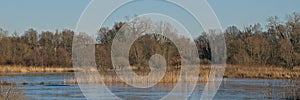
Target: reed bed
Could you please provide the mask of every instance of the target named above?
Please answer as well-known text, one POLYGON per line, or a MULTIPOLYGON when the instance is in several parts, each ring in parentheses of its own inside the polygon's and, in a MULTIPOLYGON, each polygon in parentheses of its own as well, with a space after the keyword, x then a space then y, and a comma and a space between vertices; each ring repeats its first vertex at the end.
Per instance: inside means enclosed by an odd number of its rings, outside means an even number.
MULTIPOLYGON (((290 70, 282 67, 264 66, 251 66, 231 65, 226 65, 226 69, 223 78, 237 78, 268 79, 300 79, 300 67, 295 67, 294 69, 290 70)), ((199 78, 198 80, 191 76, 187 75, 183 75, 183 77, 179 78, 180 75, 180 74, 179 70, 167 71, 163 79, 158 82, 165 83, 177 83, 179 79, 184 79, 186 81, 192 81, 196 80, 202 82, 206 82, 213 81, 212 79, 208 79, 211 71, 211 66, 209 65, 204 65, 200 67, 200 71, 199 78)), ((118 77, 114 71, 99 71, 101 77, 99 79, 96 77, 90 75, 95 75, 93 74, 89 75, 90 73, 81 76, 85 76, 87 77, 80 78, 80 83, 99 83, 103 82, 108 84, 113 83, 122 83, 123 81, 118 77)), ((157 79, 155 78, 153 79, 134 79, 131 81, 136 82, 142 82, 146 84, 149 83, 154 82, 152 81, 157 79)), ((77 83, 76 81, 78 80, 74 79, 66 79, 66 83, 77 83)), ((138 76, 139 75, 144 76, 148 74, 148 72, 136 72, 138 76)), ((127 75, 123 75, 127 77, 131 77, 132 76, 127 75)), ((129 78, 127 79, 124 80, 129 80, 129 78)))
MULTIPOLYGON (((282 67, 264 66, 252 66, 232 65, 226 65, 226 69, 224 74, 224 78, 246 78, 267 79, 300 79, 300 67, 296 67, 292 70, 286 69, 282 67)), ((68 72, 81 71, 83 70, 78 69, 62 67, 35 67, 13 66, 0 66, 0 73, 4 74, 8 72, 63 72, 68 72)), ((104 84, 105 83, 122 83, 123 81, 116 74, 113 70, 107 71, 103 71, 95 69, 91 69, 89 70, 96 73, 100 72, 101 73, 100 77, 90 76, 96 74, 87 73, 81 76, 86 76, 80 79, 80 83, 101 83, 103 79, 104 84)), ((163 79, 159 81, 162 83, 174 83, 178 82, 179 77, 180 73, 179 70, 169 70, 165 75, 163 79)), ((200 68, 200 75, 199 73, 200 78, 196 81, 205 82, 211 81, 208 78, 211 70, 211 66, 209 65, 202 65, 200 68)), ((74 84, 78 83, 76 79, 67 77, 64 83, 69 84, 74 84)), ((185 75, 180 79, 184 79, 187 81, 194 81, 196 77, 185 75)), ((157 79, 153 78, 155 79, 133 79, 132 81, 140 82, 140 80, 144 80, 142 82, 148 83, 146 82, 152 82, 157 79)), ((137 71, 135 72, 139 75, 144 76, 148 74, 148 72, 137 71)), ((125 75, 124 76, 130 77, 132 76, 125 75)), ((192 71, 194 69, 188 69, 192 71)), ((125 80, 129 80, 127 79, 125 78, 125 80)))
POLYGON ((224 77, 233 78, 248 78, 265 79, 300 79, 300 67, 296 67, 293 69, 292 70, 281 67, 265 66, 250 66, 232 65, 228 65, 226 66, 226 70, 224 76, 224 77))
MULTIPOLYGON (((95 70, 95 69, 91 71, 91 69, 87 72, 83 72, 78 75, 79 76, 81 76, 76 79, 75 77, 67 77, 64 81, 65 84, 79 84, 77 83, 84 84, 93 84, 93 83, 97 84, 102 83, 109 84, 120 83, 124 83, 124 80, 126 81, 130 81, 133 83, 141 83, 147 85, 147 84, 156 82, 157 78, 160 77, 161 73, 154 74, 154 75, 158 75, 151 78, 142 78, 130 79, 132 76, 124 74, 123 76, 126 76, 125 77, 123 81, 114 71, 99 71, 95 70), (98 76, 92 76, 96 74, 97 74, 100 73, 100 75, 98 76)), ((178 81, 191 82, 199 81, 200 82, 206 82, 211 81, 208 79, 210 71, 210 66, 205 66, 207 67, 201 67, 200 74, 198 74, 198 79, 196 76, 192 76, 196 74, 195 73, 192 69, 191 71, 186 73, 187 74, 181 74, 179 70, 171 71, 166 72, 162 79, 158 81, 160 82, 158 83, 177 83, 178 81), (195 74, 190 74, 193 73, 195 74)), ((148 74, 148 72, 137 71, 136 74, 140 76, 147 76, 148 74)))
MULTIPOLYGON (((74 77, 67 79, 65 79, 64 83, 67 84, 75 84, 79 83, 83 84, 100 83, 104 82, 106 84, 123 83, 125 82, 119 78, 115 73, 106 72, 99 75, 101 76, 100 79, 95 78, 97 77, 89 76, 83 77, 78 79, 78 82, 74 77)), ((186 75, 182 76, 184 77, 179 78, 180 74, 179 72, 167 72, 163 78, 163 79, 158 82, 163 83, 176 83, 180 80, 178 79, 184 79, 183 81, 189 82, 193 81, 197 80, 196 81, 199 80, 195 78, 197 77, 193 77, 186 75)), ((147 85, 147 84, 155 82, 159 76, 156 76, 156 77, 145 79, 140 78, 136 78, 131 80, 134 83, 141 83, 147 85)), ((126 75, 122 75, 128 78, 125 78, 126 81, 130 80, 130 78, 132 76, 126 75)))
POLYGON ((71 67, 70 68, 64 67, 37 67, 33 66, 29 67, 21 66, 0 66, 0 73, 15 73, 13 72, 17 73, 20 72, 18 73, 34 72, 73 72, 77 70, 79 69, 75 69, 71 67))
POLYGON ((273 83, 268 83, 266 87, 262 88, 262 90, 264 94, 264 98, 267 99, 271 99, 288 100, 300 100, 300 90, 299 86, 300 86, 295 80, 289 79, 285 79, 287 80, 283 80, 282 83, 277 82, 273 83))
POLYGON ((24 93, 21 89, 18 89, 17 85, 12 83, 13 84, 4 83, 6 84, 1 83, 0 86, 0 100, 26 100, 26 97, 24 93))

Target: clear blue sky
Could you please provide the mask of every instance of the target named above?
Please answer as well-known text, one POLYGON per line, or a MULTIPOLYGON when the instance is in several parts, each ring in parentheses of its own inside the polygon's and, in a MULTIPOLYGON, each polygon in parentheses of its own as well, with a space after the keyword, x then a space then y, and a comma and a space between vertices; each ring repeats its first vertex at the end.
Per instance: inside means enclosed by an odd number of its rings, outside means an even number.
MULTIPOLYGON (((51 31, 66 29, 74 29, 79 18, 82 12, 91 0, 0 0, 0 27, 12 32, 16 31, 22 33, 29 28, 33 28, 39 31, 44 31, 46 30, 51 31)), ((207 0, 215 11, 220 20, 221 23, 224 28, 231 25, 235 25, 241 28, 258 22, 265 26, 267 16, 268 17, 278 15, 283 20, 285 20, 286 15, 295 12, 300 12, 300 0, 207 0)), ((116 20, 121 20, 119 19, 124 18, 121 13, 116 20)), ((178 14, 178 12, 169 12, 171 13, 178 14)), ((132 16, 131 14, 127 16, 132 16)), ((187 22, 189 21, 187 18, 187 22)))

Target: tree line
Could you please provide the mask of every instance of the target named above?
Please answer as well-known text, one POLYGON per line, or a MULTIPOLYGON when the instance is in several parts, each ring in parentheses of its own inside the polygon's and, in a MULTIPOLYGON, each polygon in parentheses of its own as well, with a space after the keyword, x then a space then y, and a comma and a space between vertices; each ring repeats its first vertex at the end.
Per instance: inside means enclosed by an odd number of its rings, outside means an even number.
POLYGON ((226 29, 225 33, 228 52, 228 57, 227 62, 231 64, 235 64, 264 65, 281 66, 287 68, 292 68, 300 65, 300 14, 295 12, 295 13, 288 15, 285 21, 281 21, 278 16, 269 17, 267 20, 267 27, 265 31, 260 24, 255 24, 245 28, 243 31, 239 30, 234 26, 232 26, 226 29))
MULTIPOLYGON (((292 68, 296 66, 300 66, 300 14, 296 12, 286 16, 286 20, 282 21, 276 16, 274 16, 267 18, 267 24, 266 28, 259 23, 240 29, 235 26, 228 27, 224 32, 227 50, 227 64, 269 66, 278 66, 288 68, 292 68)), ((117 35, 124 25, 126 25, 132 29, 137 34, 144 35, 137 39, 131 47, 129 59, 131 65, 135 66, 140 69, 147 69, 148 61, 153 54, 160 54, 164 56, 168 65, 176 68, 180 65, 181 61, 178 50, 172 41, 162 35, 154 34, 143 34, 143 32, 148 32, 172 34, 177 41, 182 41, 182 46, 188 46, 189 40, 176 34, 176 29, 173 29, 171 24, 165 23, 152 23, 150 19, 137 19, 131 22, 117 22, 112 28, 104 27, 99 29, 96 39, 97 44, 95 45, 96 57, 96 62, 99 68, 103 68, 105 69, 112 68, 111 55, 111 48, 114 37, 117 35)), ((39 33, 35 29, 30 29, 21 35, 15 32, 13 34, 0 28, 0 65, 12 65, 35 66, 72 66, 72 42, 74 34, 73 30, 67 30, 52 32, 47 31, 39 33)), ((198 51, 201 64, 209 64, 211 59, 211 49, 209 45, 208 34, 204 32, 197 38, 195 40, 198 51)), ((119 59, 126 61, 126 59, 119 59)))
POLYGON ((73 31, 69 30, 63 30, 62 32, 56 31, 55 33, 47 31, 39 33, 36 30, 32 29, 27 30, 22 36, 17 33, 10 34, 6 31, 2 29, 0 29, 0 64, 3 65, 12 65, 35 66, 72 66, 72 61, 71 57, 72 49, 72 41, 74 33, 73 31))

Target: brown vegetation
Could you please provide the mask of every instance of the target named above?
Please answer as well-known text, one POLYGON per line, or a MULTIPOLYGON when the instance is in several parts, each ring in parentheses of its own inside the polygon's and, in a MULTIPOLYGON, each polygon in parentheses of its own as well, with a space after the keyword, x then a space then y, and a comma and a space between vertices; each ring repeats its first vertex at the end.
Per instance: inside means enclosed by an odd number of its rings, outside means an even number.
POLYGON ((249 78, 266 79, 300 79, 300 69, 299 67, 295 67, 295 68, 291 70, 283 67, 265 66, 249 66, 231 65, 227 65, 226 70, 224 76, 224 77, 231 78, 249 78))
MULTIPOLYGON (((264 66, 245 66, 231 65, 227 65, 226 68, 223 79, 224 78, 239 78, 260 79, 300 79, 300 68, 296 68, 292 70, 284 68, 284 67, 264 66)), ((101 80, 108 84, 115 83, 123 83, 123 81, 118 77, 114 71, 100 71, 101 75, 101 80)), ((165 74, 164 78, 159 82, 163 83, 176 83, 180 74, 180 72, 178 71, 170 71, 165 74)), ((200 70, 199 79, 198 81, 203 82, 207 82, 209 81, 208 77, 211 69, 211 65, 203 65, 200 70)), ((73 78, 70 78, 65 80, 65 84, 76 84, 77 80, 73 78)), ((94 82, 95 82, 95 79, 90 79, 87 78, 83 80, 82 79, 81 83, 90 83, 89 80, 93 83, 94 82)), ((147 75, 147 73, 145 72, 135 72, 139 75, 147 75)), ((185 79, 190 80, 191 80, 195 77, 186 76, 185 79)), ((96 83, 101 83, 100 79, 96 83)), ((148 82, 151 82, 151 79, 149 79, 148 82)), ((92 78, 94 77, 90 77, 88 78, 92 78)))
POLYGON ((34 67, 18 66, 0 66, 0 74, 3 73, 1 74, 7 73, 22 72, 20 73, 29 72, 72 72, 77 71, 73 69, 75 68, 63 67, 34 67))
MULTIPOLYGON (((260 24, 251 25, 243 30, 238 29, 236 26, 232 26, 226 29, 225 34, 227 50, 227 62, 228 66, 225 73, 225 77, 234 78, 298 78, 299 76, 300 57, 300 13, 292 13, 284 23, 277 16, 268 18, 268 26, 265 32, 260 24)), ((58 72, 75 71, 71 68, 63 68, 66 67, 72 67, 72 62, 71 58, 72 52, 72 40, 74 35, 74 32, 70 30, 52 32, 46 31, 39 34, 36 30, 30 29, 20 36, 16 33, 11 34, 0 28, 0 65, 5 66, 0 68, 0 72, 58 72), (63 67, 50 67, 48 66, 65 66, 63 67), (43 66, 41 67, 29 67, 31 66, 43 66)), ((113 70, 111 59, 111 51, 112 41, 122 28, 125 24, 126 25, 133 29, 140 28, 134 32, 132 32, 143 36, 136 40, 129 50, 129 58, 119 62, 124 62, 129 61, 131 66, 136 66, 136 71, 149 71, 149 60, 152 55, 159 54, 165 57, 167 65, 172 67, 168 71, 178 70, 181 63, 181 57, 194 54, 192 50, 188 50, 187 55, 179 55, 179 51, 174 44, 174 42, 162 35, 154 34, 143 35, 144 33, 151 30, 151 32, 160 33, 171 35, 186 49, 191 49, 187 46, 190 44, 185 37, 183 38, 177 35, 175 30, 169 23, 152 23, 150 19, 140 19, 138 18, 132 22, 121 22, 117 23, 111 28, 101 28, 97 34, 95 48, 95 57, 98 68, 106 71, 113 70)), ((209 41, 210 34, 202 33, 195 41, 198 48, 199 57, 202 64, 209 64, 211 61, 211 49, 209 41)), ((197 61, 198 58, 186 60, 189 63, 194 63, 191 61, 197 61)), ((118 67, 122 69, 122 65, 118 67)))
MULTIPOLYGON (((258 64, 265 66, 276 66, 292 68, 295 66, 299 66, 300 44, 300 34, 299 36, 300 28, 300 13, 293 13, 288 17, 286 22, 282 23, 277 16, 268 18, 268 26, 265 32, 260 24, 251 25, 243 30, 240 30, 235 26, 228 27, 225 32, 227 48, 227 64, 250 65, 258 64)), ((66 30, 53 32, 46 31, 39 34, 36 30, 30 29, 23 35, 19 36, 19 33, 10 33, 0 28, 0 65, 12 65, 35 66, 65 66, 72 67, 72 62, 71 58, 72 52, 72 43, 74 32, 70 30, 66 30)), ((157 23, 151 23, 151 20, 147 19, 141 19, 137 18, 134 22, 124 22, 116 23, 114 27, 110 29, 108 28, 101 28, 97 35, 96 57, 97 65, 102 68, 111 68, 112 66, 110 56, 112 40, 124 25, 128 25, 134 29, 141 28, 134 33, 142 35, 146 31, 151 30, 157 33, 165 32, 163 34, 173 34, 177 41, 182 41, 183 46, 189 44, 183 41, 187 40, 178 36, 177 37, 175 31, 169 23, 161 23, 152 28, 148 27, 157 23)), ((131 47, 129 59, 131 65, 142 67, 142 69, 147 69, 147 63, 152 54, 159 54, 163 55, 170 66, 180 65, 180 58, 178 55, 178 51, 172 41, 165 37, 164 36, 155 34, 156 35, 146 35, 138 39, 131 47)), ((200 59, 209 61, 211 58, 211 51, 209 40, 208 41, 209 34, 203 32, 195 41, 197 45, 200 59)))
MULTIPOLYGON (((300 79, 300 67, 296 67, 293 69, 288 69, 283 67, 269 66, 251 66, 231 65, 227 65, 225 70, 224 77, 229 78, 253 78, 274 79, 300 79)), ((81 69, 77 69, 65 67, 66 68, 60 67, 34 67, 14 66, 0 66, 0 73, 5 74, 5 73, 20 72, 71 72, 78 71, 81 69)), ((200 75, 203 79, 207 78, 211 67, 208 65, 202 65, 200 71, 200 75)), ((170 71, 165 75, 168 77, 175 76, 171 78, 167 79, 170 80, 176 81, 177 76, 179 75, 179 71, 173 70, 174 71, 170 71)), ((109 75, 106 77, 114 77, 115 75, 112 70, 100 70, 100 73, 106 73, 103 75, 109 75)), ((136 71, 137 74, 142 76, 147 74, 149 72, 136 71)))
POLYGON ((17 85, 15 84, 0 84, 0 100, 26 100, 26 98, 22 90, 18 89, 17 85))

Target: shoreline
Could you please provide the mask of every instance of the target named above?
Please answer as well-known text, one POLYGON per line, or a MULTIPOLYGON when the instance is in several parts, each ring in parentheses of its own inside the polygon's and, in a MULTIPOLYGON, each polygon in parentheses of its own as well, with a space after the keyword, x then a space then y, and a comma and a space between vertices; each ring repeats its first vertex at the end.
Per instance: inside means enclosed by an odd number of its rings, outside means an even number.
MULTIPOLYGON (((255 66, 235 65, 226 65, 226 69, 223 77, 225 78, 242 79, 300 79, 300 67, 295 67, 294 69, 290 70, 281 67, 265 66, 255 66)), ((80 69, 75 69, 72 67, 33 67, 13 66, 0 66, 0 75, 7 75, 13 73, 20 74, 44 72, 58 72, 56 73, 73 72, 80 71, 80 69)), ((201 66, 199 77, 206 78, 210 72, 210 66, 208 65, 201 66)), ((110 76, 115 77, 115 75, 111 74, 115 71, 110 70, 112 71, 99 71, 102 73, 104 72, 106 76, 110 76)), ((169 74, 178 74, 178 71, 170 71, 169 74)), ((138 74, 142 74, 144 73, 140 73, 138 74)))
POLYGON ((27 73, 42 72, 74 72, 78 70, 79 69, 75 69, 72 67, 44 67, 32 66, 26 67, 28 66, 1 66, 0 64, 0 74, 7 73, 27 73))

